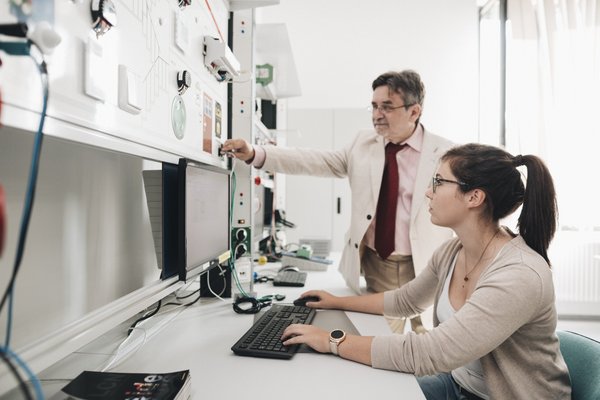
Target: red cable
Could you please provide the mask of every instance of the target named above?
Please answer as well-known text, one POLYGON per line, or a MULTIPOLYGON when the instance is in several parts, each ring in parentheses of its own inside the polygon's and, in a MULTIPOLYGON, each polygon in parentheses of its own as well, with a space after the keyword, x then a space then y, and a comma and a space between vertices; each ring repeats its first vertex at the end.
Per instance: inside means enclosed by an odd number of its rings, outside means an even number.
POLYGON ((216 28, 222 41, 225 42, 218 25, 211 8, 209 3, 208 0, 205 0, 205 2, 207 6, 212 18, 216 28))

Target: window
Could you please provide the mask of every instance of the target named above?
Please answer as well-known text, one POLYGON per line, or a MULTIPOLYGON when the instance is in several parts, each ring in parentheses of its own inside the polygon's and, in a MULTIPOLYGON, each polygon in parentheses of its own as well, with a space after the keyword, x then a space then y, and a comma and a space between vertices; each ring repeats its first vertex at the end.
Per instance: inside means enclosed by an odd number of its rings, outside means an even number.
MULTIPOLYGON (((559 312, 565 314, 600 314, 600 212, 596 211, 600 203, 600 186, 593 183, 593 178, 600 169, 599 149, 600 145, 600 49, 600 5, 597 1, 567 0, 553 2, 537 0, 508 0, 505 29, 506 49, 504 66, 493 45, 494 37, 491 32, 500 31, 496 24, 502 25, 501 15, 494 19, 494 8, 488 5, 481 17, 481 40, 491 44, 480 53, 481 79, 486 81, 482 84, 480 129, 495 132, 505 126, 506 149, 514 154, 536 154, 545 160, 553 175, 557 192, 559 211, 559 229, 550 248, 550 258, 553 265, 559 312), (491 77, 504 67, 506 71, 505 95, 501 86, 496 86, 491 77), (506 100, 506 114, 503 122, 501 106, 493 103, 493 98, 501 102, 504 95, 506 100), (488 54, 490 49, 497 53, 488 54)), ((482 141, 486 141, 488 133, 481 133, 482 141)))

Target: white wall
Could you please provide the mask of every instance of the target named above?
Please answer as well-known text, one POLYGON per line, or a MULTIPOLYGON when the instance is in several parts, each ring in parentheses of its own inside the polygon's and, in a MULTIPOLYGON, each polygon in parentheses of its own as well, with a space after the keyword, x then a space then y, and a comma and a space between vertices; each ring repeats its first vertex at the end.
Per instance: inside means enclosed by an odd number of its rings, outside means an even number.
MULTIPOLYGON (((141 173, 145 167, 160 168, 160 164, 145 161, 139 158, 48 137, 44 139, 35 199, 23 258, 16 283, 11 347, 17 350, 73 322, 88 313, 144 286, 159 280, 159 275, 141 173)), ((4 251, 0 258, 0 280, 3 290, 13 268, 29 167, 33 136, 23 131, 3 126, 0 130, 0 180, 6 192, 7 208, 7 239, 4 251)), ((5 332, 6 322, 4 313, 0 325, 0 331, 5 332)))
MULTIPOLYGON (((428 129, 457 142, 477 141, 478 113, 478 11, 475 0, 422 0, 418 1, 396 0, 353 1, 345 0, 281 0, 279 5, 256 9, 256 23, 285 23, 294 57, 302 92, 302 96, 286 99, 287 118, 285 143, 290 146, 326 148, 340 148, 344 138, 351 138, 359 130, 370 126, 370 115, 366 110, 372 95, 371 83, 381 73, 390 70, 413 69, 420 73, 426 87, 425 109, 422 121, 428 129), (334 116, 347 116, 341 120, 334 116)), ((288 218, 299 226, 286 232, 290 243, 306 237, 331 238, 333 250, 340 250, 349 218, 344 212, 349 206, 349 192, 346 182, 308 177, 286 176, 285 207, 288 218), (342 213, 338 214, 336 208, 337 197, 341 198, 344 205, 342 213)))
POLYGON ((281 0, 279 5, 256 9, 257 23, 286 23, 303 96, 288 99, 288 109, 343 108, 362 108, 370 104, 372 79, 388 70, 414 69, 421 74, 427 90, 423 122, 430 130, 460 142, 475 140, 477 134, 478 66, 478 14, 475 0, 421 0, 417 1, 397 0, 376 0, 370 1, 350 0, 281 0))

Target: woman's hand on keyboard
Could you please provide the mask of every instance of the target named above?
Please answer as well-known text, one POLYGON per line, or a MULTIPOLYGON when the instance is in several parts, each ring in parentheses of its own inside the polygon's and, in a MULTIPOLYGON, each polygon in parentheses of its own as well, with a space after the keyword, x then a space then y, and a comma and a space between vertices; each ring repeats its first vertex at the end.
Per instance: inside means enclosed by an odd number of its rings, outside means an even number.
POLYGON ((292 324, 285 329, 282 336, 283 345, 306 344, 317 352, 326 353, 330 352, 329 339, 329 332, 313 325, 297 324, 292 324))

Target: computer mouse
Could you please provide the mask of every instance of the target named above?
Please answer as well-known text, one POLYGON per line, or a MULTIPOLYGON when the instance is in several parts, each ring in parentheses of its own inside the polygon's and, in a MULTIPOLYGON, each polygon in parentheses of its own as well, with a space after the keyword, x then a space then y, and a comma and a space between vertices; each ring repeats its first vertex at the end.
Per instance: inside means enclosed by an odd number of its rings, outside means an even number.
POLYGON ((321 299, 317 296, 304 296, 306 297, 301 297, 295 300, 294 300, 293 304, 296 306, 306 306, 306 303, 309 302, 315 302, 320 300, 321 299))
POLYGON ((300 269, 298 267, 290 265, 286 265, 281 267, 278 272, 289 271, 301 272, 300 271, 300 269))

